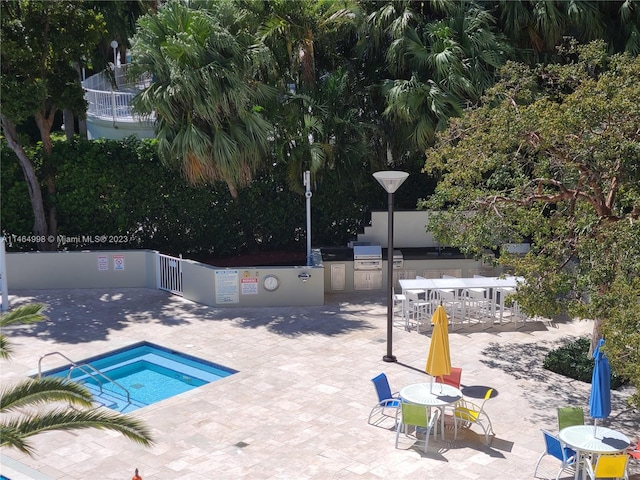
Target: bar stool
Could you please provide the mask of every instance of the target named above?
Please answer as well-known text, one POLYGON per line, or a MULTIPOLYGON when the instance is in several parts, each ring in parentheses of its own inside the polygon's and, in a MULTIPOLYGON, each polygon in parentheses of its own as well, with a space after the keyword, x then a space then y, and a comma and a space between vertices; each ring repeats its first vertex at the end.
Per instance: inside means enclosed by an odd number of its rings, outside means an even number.
POLYGON ((407 306, 407 299, 405 294, 399 293, 395 293, 395 287, 392 291, 393 310, 394 320, 394 324, 396 318, 400 318, 402 326, 406 328, 407 306))
POLYGON ((431 302, 426 297, 426 290, 416 289, 418 290, 408 290, 405 292, 407 300, 407 330, 410 330, 412 326, 415 326, 417 331, 420 332, 420 327, 428 321, 430 325, 431 307, 431 302))

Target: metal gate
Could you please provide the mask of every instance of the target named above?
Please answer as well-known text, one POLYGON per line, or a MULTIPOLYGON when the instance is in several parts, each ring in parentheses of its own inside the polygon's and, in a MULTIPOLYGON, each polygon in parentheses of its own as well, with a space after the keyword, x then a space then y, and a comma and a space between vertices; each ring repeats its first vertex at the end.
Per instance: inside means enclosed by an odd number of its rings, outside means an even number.
POLYGON ((182 296, 183 292, 182 273, 182 257, 173 257, 158 253, 156 257, 157 258, 156 265, 157 278, 156 285, 157 289, 168 291, 174 294, 182 296))

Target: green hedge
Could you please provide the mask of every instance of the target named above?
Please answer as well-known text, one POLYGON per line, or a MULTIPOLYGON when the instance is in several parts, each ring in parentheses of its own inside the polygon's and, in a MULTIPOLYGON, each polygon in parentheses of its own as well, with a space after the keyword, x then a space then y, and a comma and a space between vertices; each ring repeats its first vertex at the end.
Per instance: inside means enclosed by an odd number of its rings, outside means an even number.
MULTIPOLYGON (((591 383, 595 360, 588 355, 590 344, 590 337, 581 337, 562 346, 548 353, 543 362, 543 367, 546 369, 573 379, 579 380, 587 383, 591 383)), ((616 389, 626 383, 625 380, 618 376, 612 370, 611 379, 611 388, 616 389)))
MULTIPOLYGON (((233 255, 253 250, 271 251, 276 250, 306 251, 306 201, 304 195, 289 190, 285 166, 277 164, 257 175, 251 185, 241 190, 238 201, 233 201, 224 182, 196 187, 186 184, 179 172, 167 169, 157 158, 154 141, 131 138, 124 141, 102 140, 91 141, 78 139, 69 142, 61 139, 54 142, 52 165, 56 172, 57 193, 54 198, 47 196, 46 188, 42 190, 46 201, 55 203, 58 217, 58 235, 74 239, 59 248, 68 250, 92 248, 149 248, 172 254, 199 256, 233 255), (126 244, 102 243, 75 241, 102 236, 128 238, 126 244)), ((370 209, 386 209, 387 197, 365 164, 358 178, 341 178, 332 170, 324 171, 313 188, 312 207, 312 246, 344 246, 357 235, 370 220, 370 209)), ((0 145, 2 175, 0 213, 2 220, 1 230, 6 235, 28 235, 32 234, 33 216, 22 171, 13 153, 3 141, 0 145)), ((415 208, 416 199, 425 194, 426 179, 416 168, 400 195, 396 195, 396 208, 415 208)), ((12 244, 9 251, 34 249, 34 244, 12 244)), ((37 158, 39 151, 29 153, 37 158)))

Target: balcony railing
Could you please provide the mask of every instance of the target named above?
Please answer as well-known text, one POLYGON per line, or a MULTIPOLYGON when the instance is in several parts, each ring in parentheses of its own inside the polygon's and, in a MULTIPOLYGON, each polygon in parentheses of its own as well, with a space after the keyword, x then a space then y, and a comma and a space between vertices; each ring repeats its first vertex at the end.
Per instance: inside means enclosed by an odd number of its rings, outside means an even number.
POLYGON ((88 103, 87 115, 117 122, 133 122, 145 125, 152 125, 155 119, 154 115, 143 116, 132 113, 131 101, 138 92, 150 85, 152 80, 149 74, 132 80, 128 74, 128 65, 117 66, 114 70, 105 70, 84 80, 82 84, 85 91, 85 98, 88 103))

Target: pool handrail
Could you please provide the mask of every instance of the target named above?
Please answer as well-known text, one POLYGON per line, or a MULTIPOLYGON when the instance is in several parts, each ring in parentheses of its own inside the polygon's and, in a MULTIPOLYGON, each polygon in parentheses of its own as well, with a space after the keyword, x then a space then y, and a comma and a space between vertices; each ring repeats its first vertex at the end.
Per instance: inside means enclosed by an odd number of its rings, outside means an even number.
POLYGON ((74 369, 78 369, 80 370, 92 378, 96 378, 100 388, 100 393, 103 393, 103 382, 94 375, 100 376, 122 389, 126 393, 127 403, 131 404, 130 392, 123 386, 109 377, 104 373, 87 363, 81 364, 77 364, 72 360, 61 352, 55 351, 42 355, 39 360, 38 365, 38 378, 42 377, 41 366, 42 360, 46 357, 52 355, 59 355, 69 362, 71 366, 67 375, 67 380, 71 380, 71 376, 74 369), (84 370, 86 366, 87 370, 84 370))

